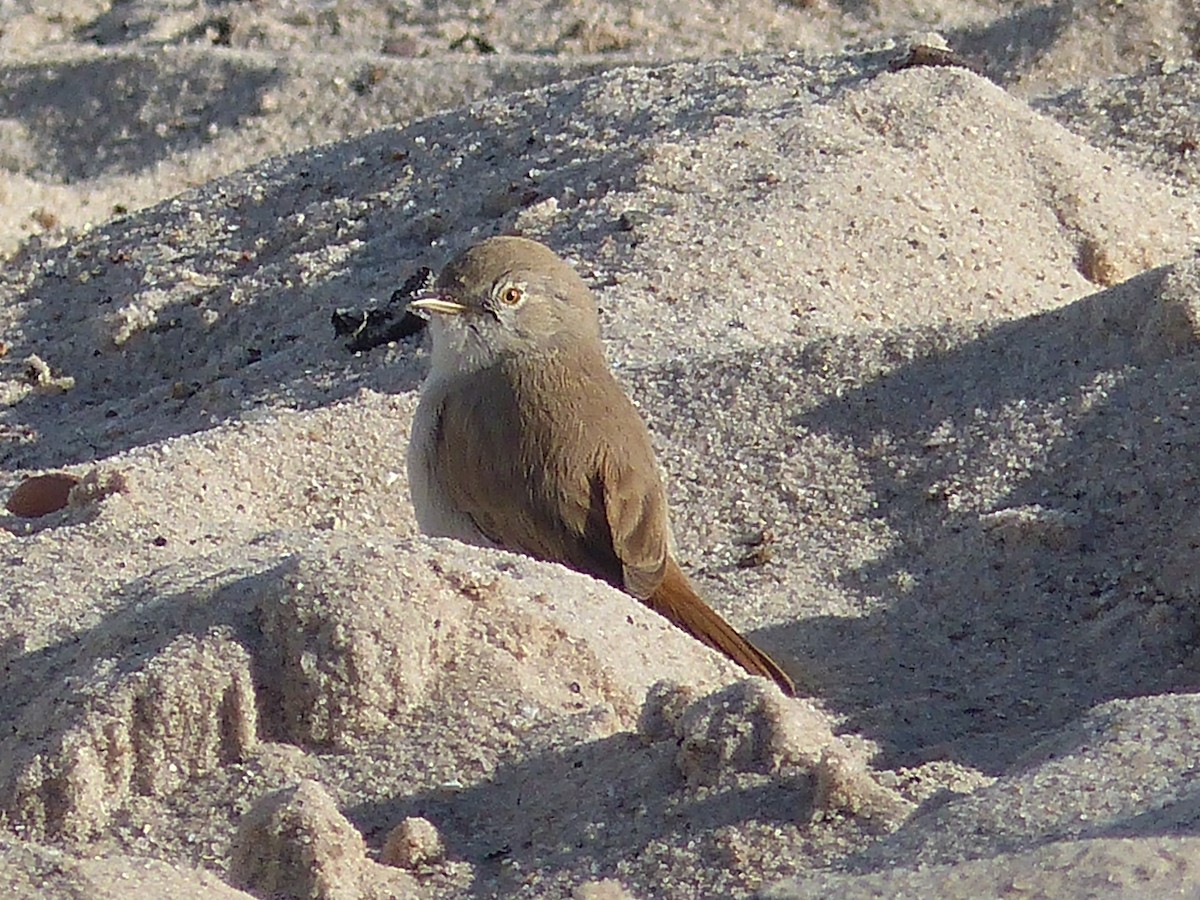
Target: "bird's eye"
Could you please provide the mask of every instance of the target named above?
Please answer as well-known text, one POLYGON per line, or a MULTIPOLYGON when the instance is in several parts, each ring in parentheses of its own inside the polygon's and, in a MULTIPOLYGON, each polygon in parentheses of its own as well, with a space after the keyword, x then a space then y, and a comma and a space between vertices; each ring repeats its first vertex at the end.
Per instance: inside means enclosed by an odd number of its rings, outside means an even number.
POLYGON ((508 306, 517 306, 523 299, 524 295, 522 289, 514 285, 511 285, 501 290, 499 297, 502 303, 508 306))

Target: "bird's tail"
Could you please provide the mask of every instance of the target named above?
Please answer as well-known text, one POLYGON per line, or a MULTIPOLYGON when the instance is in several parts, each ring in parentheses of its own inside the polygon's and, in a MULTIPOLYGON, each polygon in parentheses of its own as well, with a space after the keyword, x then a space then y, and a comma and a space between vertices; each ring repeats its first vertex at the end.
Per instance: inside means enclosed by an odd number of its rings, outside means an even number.
POLYGON ((749 672, 773 680, 787 696, 795 696, 795 686, 789 677, 776 662, 746 639, 698 596, 687 577, 674 560, 669 558, 663 580, 656 590, 644 601, 648 606, 703 643, 720 652, 749 672))

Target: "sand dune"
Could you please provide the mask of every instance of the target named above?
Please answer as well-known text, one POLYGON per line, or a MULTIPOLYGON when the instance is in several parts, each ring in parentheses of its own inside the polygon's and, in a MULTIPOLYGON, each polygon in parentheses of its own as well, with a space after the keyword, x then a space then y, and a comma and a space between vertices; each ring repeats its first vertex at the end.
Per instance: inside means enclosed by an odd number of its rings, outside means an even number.
POLYGON ((604 5, 294 5, 77 4, 49 11, 32 2, 2 11, 0 145, 7 265, 0 279, 0 495, 41 471, 79 477, 64 510, 0 518, 0 657, 4 659, 0 871, 14 896, 387 897, 1000 896, 1157 896, 1194 891, 1197 487, 1193 469, 1200 279, 1192 14, 1180 4, 953 5, 929 22, 887 3, 859 13, 819 3, 604 5), (413 270, 502 231, 538 238, 573 260, 600 299, 608 358, 649 421, 669 485, 680 556, 709 601, 794 673, 804 697, 788 701, 607 586, 559 567, 417 534, 402 464, 426 354, 418 337, 354 355, 330 328, 332 310, 385 301, 413 270), (973 67, 895 65, 928 28, 938 28, 973 67))

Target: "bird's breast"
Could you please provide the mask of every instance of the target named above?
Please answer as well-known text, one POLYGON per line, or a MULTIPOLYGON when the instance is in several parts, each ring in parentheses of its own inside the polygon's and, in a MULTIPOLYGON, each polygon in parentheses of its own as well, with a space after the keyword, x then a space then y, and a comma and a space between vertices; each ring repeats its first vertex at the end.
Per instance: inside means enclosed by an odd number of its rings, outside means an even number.
POLYGON ((444 447, 440 438, 447 399, 454 388, 454 381, 435 377, 432 373, 423 388, 413 423, 407 455, 407 470, 411 498, 418 527, 424 533, 432 536, 449 537, 480 546, 495 546, 480 531, 470 514, 456 505, 441 474, 447 466, 437 464, 438 453, 455 452, 456 448, 444 447))

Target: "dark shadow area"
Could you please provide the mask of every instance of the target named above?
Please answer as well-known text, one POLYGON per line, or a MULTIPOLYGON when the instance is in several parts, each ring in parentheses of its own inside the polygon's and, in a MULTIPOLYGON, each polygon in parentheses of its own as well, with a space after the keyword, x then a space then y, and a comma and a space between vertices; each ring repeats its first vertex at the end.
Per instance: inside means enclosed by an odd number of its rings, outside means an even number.
POLYGON ((1178 798, 1157 809, 1132 816, 1118 823, 1092 830, 1085 835, 1089 838, 1134 838, 1149 835, 1182 836, 1200 836, 1200 791, 1196 782, 1196 775, 1194 771, 1185 777, 1183 786, 1174 789, 1178 798))
POLYGON ((238 127, 246 117, 245 111, 259 109, 259 97, 278 80, 273 68, 252 69, 243 61, 212 60, 207 66, 181 66, 169 56, 146 57, 116 55, 73 63, 34 64, 0 67, 0 117, 22 122, 38 153, 32 169, 24 174, 54 182, 68 183, 109 175, 140 173, 169 155, 203 146, 217 133, 238 127))
MULTIPOLYGON (((687 405, 664 417, 684 424, 669 440, 708 448, 721 459, 750 459, 749 471, 764 471, 760 510, 781 536, 775 559, 807 551, 785 540, 821 498, 821 486, 796 482, 809 441, 852 447, 867 474, 871 517, 899 540, 879 559, 847 566, 837 580, 841 591, 865 611, 856 617, 819 615, 762 632, 762 644, 815 677, 817 695, 845 718, 844 728, 880 742, 885 767, 949 758, 993 774, 1003 773, 1044 736, 1100 702, 1194 687, 1194 647, 1199 636, 1193 552, 1199 538, 1200 472, 1193 445, 1200 436, 1192 393, 1200 390, 1200 353, 1168 346, 1154 321, 1166 270, 1160 269, 1052 312, 984 328, 838 338, 803 350, 782 349, 744 365, 734 358, 688 368, 692 381, 684 396, 745 411, 742 417, 779 430, 750 449, 741 433, 717 433, 693 400, 662 393, 645 402, 651 408, 687 405), (1002 485, 996 498, 981 502, 972 485, 997 483, 1002 485), (807 391, 812 406, 788 410, 807 391), (862 370, 881 373, 862 382, 862 370)), ((731 593, 775 592, 767 566, 761 575, 725 574, 731 593)))
POLYGON ((846 870, 859 873, 875 872, 900 860, 918 860, 923 865, 953 864, 972 859, 993 859, 1001 853, 1027 853, 1059 841, 1081 847, 1080 842, 1097 839, 1180 837, 1195 835, 1200 818, 1195 761, 1198 746, 1194 724, 1200 711, 1200 698, 1195 694, 1163 694, 1106 703, 1065 725, 1015 763, 1005 779, 967 795, 947 791, 930 798, 900 829, 840 861, 846 870))
POLYGON ((1052 48, 1065 28, 1073 21, 1074 5, 1070 0, 1057 0, 1051 3, 1041 5, 1031 4, 982 26, 971 26, 943 32, 951 49, 982 66, 986 74, 1001 84, 1009 84, 1019 79, 1044 54, 1052 48))
POLYGON ((75 28, 75 39, 82 41, 89 41, 101 46, 113 46, 137 40, 151 31, 154 26, 153 15, 128 0, 115 0, 108 9, 90 21, 75 28))
POLYGON ((722 787, 700 795, 688 789, 674 761, 678 746, 672 739, 648 744, 634 734, 619 734, 502 765, 487 781, 454 793, 435 791, 359 805, 345 811, 376 851, 381 847, 389 830, 408 817, 422 816, 434 824, 445 839, 448 858, 470 862, 478 872, 471 897, 507 896, 519 891, 532 871, 587 873, 588 878, 618 877, 617 864, 635 861, 651 844, 683 846, 723 827, 753 821, 795 826, 798 816, 812 805, 811 779, 763 779, 754 788, 722 787))
POLYGON ((845 665, 837 653, 826 657, 834 668, 832 700, 850 714, 850 729, 885 737, 887 763, 902 764, 948 756, 993 773, 1004 770, 1043 734, 1104 700, 1170 691, 1196 681, 1178 666, 1191 656, 1197 636, 1196 599, 1186 581, 1171 577, 1169 556, 1191 548, 1185 539, 1200 501, 1200 474, 1190 442, 1198 435, 1186 390, 1200 384, 1200 361, 1194 352, 1162 360, 1168 350, 1142 331, 1158 302, 1162 269, 1062 309, 1003 325, 961 347, 934 354, 864 386, 802 418, 804 428, 837 432, 864 449, 880 428, 901 437, 900 456, 923 460, 900 477, 887 458, 872 466, 880 510, 905 541, 895 552, 854 574, 854 584, 893 601, 881 620, 828 620, 811 623, 816 646, 864 647, 884 669, 845 665), (1065 430, 1035 459, 998 458, 985 447, 963 447, 974 424, 998 437, 1009 436, 1027 410, 1061 418, 1065 430), (994 466, 1012 466, 1011 490, 989 510, 955 512, 947 498, 994 466), (941 423, 950 423, 959 446, 937 444, 941 423), (1017 524, 987 516, 994 509, 1033 517, 1017 524), (906 594, 896 591, 898 573, 914 576, 916 587, 906 594))

